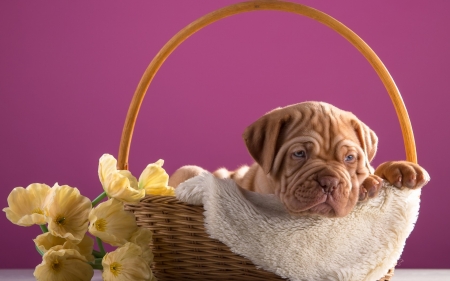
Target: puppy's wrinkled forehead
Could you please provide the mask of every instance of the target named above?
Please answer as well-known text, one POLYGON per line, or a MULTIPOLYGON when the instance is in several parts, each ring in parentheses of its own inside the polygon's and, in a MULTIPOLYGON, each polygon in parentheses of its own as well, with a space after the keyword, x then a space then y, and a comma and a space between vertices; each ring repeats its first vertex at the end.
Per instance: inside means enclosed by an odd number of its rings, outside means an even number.
POLYGON ((284 108, 287 114, 291 115, 291 120, 285 124, 284 128, 280 132, 278 145, 299 136, 310 136, 318 141, 324 151, 328 151, 332 150, 335 144, 345 139, 353 141, 359 145, 357 133, 354 129, 354 124, 357 119, 351 112, 344 111, 329 104, 321 102, 307 102, 284 108))
POLYGON ((309 136, 317 141, 324 152, 330 152, 339 141, 346 140, 350 141, 361 147, 362 151, 364 152, 366 161, 371 161, 376 153, 377 143, 377 138, 374 132, 354 115, 350 112, 342 110, 330 104, 322 102, 305 102, 281 108, 278 108, 266 114, 248 127, 243 136, 249 151, 252 156, 263 168, 265 172, 269 172, 272 166, 275 155, 282 145, 300 136, 309 136))

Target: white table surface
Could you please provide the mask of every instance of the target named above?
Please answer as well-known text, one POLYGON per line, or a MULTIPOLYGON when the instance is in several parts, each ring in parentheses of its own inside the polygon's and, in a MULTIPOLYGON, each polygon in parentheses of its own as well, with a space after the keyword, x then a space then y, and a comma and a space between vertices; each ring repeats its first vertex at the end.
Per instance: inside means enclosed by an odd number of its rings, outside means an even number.
MULTIPOLYGON (((394 281, 450 281, 450 269, 396 269, 394 276, 392 279, 394 281)), ((34 280, 33 273, 34 269, 0 269, 0 281, 30 281, 34 280)), ((96 270, 92 281, 101 281, 101 271, 96 270)))

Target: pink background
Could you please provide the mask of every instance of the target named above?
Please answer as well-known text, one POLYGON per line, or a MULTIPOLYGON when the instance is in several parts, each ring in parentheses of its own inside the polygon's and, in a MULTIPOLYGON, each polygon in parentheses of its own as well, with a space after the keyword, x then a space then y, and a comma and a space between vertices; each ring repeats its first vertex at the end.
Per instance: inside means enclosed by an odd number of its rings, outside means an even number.
MULTIPOLYGON (((117 154, 122 127, 132 95, 143 72, 155 54, 180 29, 204 14, 237 1, 232 0, 166 1, 0 1, 0 122, 1 130, 0 163, 2 208, 7 206, 6 198, 14 187, 27 185, 34 182, 68 184, 79 188, 84 195, 93 198, 102 191, 97 175, 98 158, 104 153, 117 154)), ((405 157, 398 121, 385 89, 369 64, 349 43, 326 27, 309 19, 286 13, 265 11, 238 15, 213 24, 193 36, 172 54, 156 76, 139 116, 130 154, 130 169, 137 177, 146 165, 163 157, 168 173, 185 164, 196 164, 213 170, 221 166, 232 168, 251 161, 241 138, 244 128, 272 108, 309 100, 322 100, 351 111, 377 132, 380 139, 379 151, 374 161, 375 165, 387 160, 399 160, 405 157)), ((335 17, 352 29, 372 47, 390 71, 403 95, 413 125, 420 164, 429 171, 433 181, 423 190, 421 213, 414 231, 408 240, 399 267, 408 268, 450 268, 449 188, 445 178, 449 173, 449 111, 450 32, 450 1, 362 1, 358 0, 324 1, 303 0, 299 2, 315 7, 335 17)), ((41 231, 37 226, 26 229, 13 225, 2 215, 0 219, 2 249, 0 268, 30 268, 40 263, 40 257, 34 250, 32 239, 41 231)))

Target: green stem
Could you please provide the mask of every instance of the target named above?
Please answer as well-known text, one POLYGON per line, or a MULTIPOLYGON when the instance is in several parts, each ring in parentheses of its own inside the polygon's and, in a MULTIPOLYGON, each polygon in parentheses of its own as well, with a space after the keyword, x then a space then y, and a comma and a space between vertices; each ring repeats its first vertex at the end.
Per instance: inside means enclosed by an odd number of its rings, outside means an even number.
POLYGON ((93 250, 92 253, 95 258, 103 258, 104 255, 100 252, 95 250, 93 250))
POLYGON ((93 263, 89 263, 93 269, 103 270, 103 268, 102 264, 93 263))
POLYGON ((100 238, 96 237, 97 244, 99 248, 100 252, 103 256, 107 253, 106 252, 103 246, 102 240, 100 238))
POLYGON ((42 225, 40 225, 40 227, 43 233, 47 233, 48 231, 48 229, 46 225, 44 224, 42 225))
POLYGON ((44 251, 43 253, 35 244, 35 247, 38 253, 42 256, 44 255, 44 251))
POLYGON ((95 198, 92 202, 92 207, 94 207, 98 204, 107 196, 106 192, 101 193, 97 198, 95 198))

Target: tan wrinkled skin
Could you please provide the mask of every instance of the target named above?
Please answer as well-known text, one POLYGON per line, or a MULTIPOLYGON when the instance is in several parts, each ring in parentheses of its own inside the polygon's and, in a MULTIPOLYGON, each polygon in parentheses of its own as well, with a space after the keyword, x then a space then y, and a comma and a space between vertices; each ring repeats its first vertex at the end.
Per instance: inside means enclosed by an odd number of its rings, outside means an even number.
MULTIPOLYGON (((353 114, 322 102, 305 102, 270 111, 247 128, 243 136, 249 151, 256 162, 251 167, 244 166, 235 171, 220 169, 213 173, 220 178, 232 178, 244 189, 267 194, 276 194, 290 213, 297 215, 319 215, 329 217, 342 217, 348 214, 359 201, 365 201, 376 196, 382 185, 382 177, 399 187, 403 185, 409 188, 420 188, 430 179, 425 170, 416 164, 404 161, 384 162, 376 172, 369 164, 376 154, 378 139, 374 132, 353 114)), ((183 181, 200 173, 204 169, 194 166, 184 166, 174 173, 171 186, 176 186, 183 181)))

